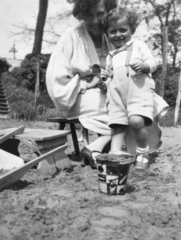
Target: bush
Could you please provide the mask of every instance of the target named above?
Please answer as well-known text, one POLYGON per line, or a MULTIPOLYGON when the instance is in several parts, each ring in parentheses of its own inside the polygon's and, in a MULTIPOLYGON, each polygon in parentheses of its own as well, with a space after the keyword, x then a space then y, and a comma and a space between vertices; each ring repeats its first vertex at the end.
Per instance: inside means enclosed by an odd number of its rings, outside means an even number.
POLYGON ((5 60, 7 59, 0 58, 0 74, 2 74, 4 72, 8 71, 11 65, 5 60))
MULTIPOLYGON (((174 126, 174 113, 175 109, 174 108, 170 108, 166 115, 160 119, 160 126, 165 127, 170 127, 174 126)), ((181 111, 180 109, 179 116, 177 124, 180 125, 181 125, 181 111)))
MULTIPOLYGON (((168 68, 165 80, 164 87, 164 95, 163 97, 167 103, 168 103, 170 107, 174 107, 176 103, 176 99, 178 92, 178 84, 180 73, 180 68, 174 68, 169 65, 168 64, 168 68)), ((162 66, 158 66, 157 72, 153 73, 153 79, 155 80, 156 86, 156 92, 159 93, 160 87, 161 86, 160 81, 160 77, 159 79, 162 70, 162 66)))
POLYGON ((15 117, 16 118, 28 120, 46 120, 46 118, 47 110, 54 107, 53 103, 47 94, 48 93, 42 93, 37 99, 36 105, 35 102, 35 97, 33 92, 28 90, 24 87, 20 87, 16 85, 16 80, 18 80, 14 78, 11 73, 4 73, 2 76, 2 82, 4 86, 6 94, 10 107, 10 114, 13 118, 15 117))
POLYGON ((35 87, 36 77, 37 65, 38 60, 40 64, 40 75, 39 73, 40 79, 40 92, 42 92, 46 91, 45 78, 46 69, 49 61, 50 55, 51 54, 40 54, 36 55, 28 54, 22 62, 20 67, 13 68, 12 75, 16 80, 16 85, 19 87, 24 87, 30 90, 34 91, 35 87))
POLYGON ((51 54, 40 54, 36 56, 30 54, 26 56, 26 57, 21 64, 22 67, 14 68, 12 72, 7 72, 2 75, 2 81, 4 85, 9 103, 10 107, 10 115, 17 118, 31 120, 46 120, 48 117, 59 116, 60 114, 55 108, 53 103, 48 94, 46 90, 45 79, 45 75, 50 55, 51 54), (36 73, 37 61, 40 61, 40 94, 35 103, 34 91, 35 85, 36 73))

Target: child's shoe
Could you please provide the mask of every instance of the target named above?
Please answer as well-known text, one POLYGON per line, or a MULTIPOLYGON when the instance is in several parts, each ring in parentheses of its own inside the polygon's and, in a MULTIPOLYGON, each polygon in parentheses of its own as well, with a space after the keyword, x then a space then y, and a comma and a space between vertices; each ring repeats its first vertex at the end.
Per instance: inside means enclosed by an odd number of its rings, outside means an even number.
POLYGON ((137 153, 136 157, 135 168, 139 170, 146 170, 149 166, 149 154, 147 153, 137 153))

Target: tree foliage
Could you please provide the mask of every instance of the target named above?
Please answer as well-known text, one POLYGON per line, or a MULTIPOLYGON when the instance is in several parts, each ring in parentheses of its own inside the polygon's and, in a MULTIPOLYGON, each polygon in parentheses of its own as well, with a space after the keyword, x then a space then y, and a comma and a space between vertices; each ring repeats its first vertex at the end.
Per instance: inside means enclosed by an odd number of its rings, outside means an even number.
POLYGON ((163 27, 166 26, 168 27, 168 42, 169 40, 168 48, 168 52, 169 62, 171 62, 173 67, 179 64, 178 54, 180 50, 181 45, 180 41, 181 35, 181 7, 180 0, 119 0, 120 4, 124 6, 133 7, 137 9, 138 13, 140 13, 140 17, 141 21, 147 23, 147 28, 152 39, 153 49, 158 56, 162 56, 163 50, 163 27))
POLYGON ((1 74, 2 73, 8 71, 10 67, 10 65, 7 61, 6 59, 2 58, 0 58, 0 76, 1 74))
MULTIPOLYGON (((176 103, 176 98, 178 90, 178 85, 180 73, 180 68, 178 67, 173 68, 172 66, 168 64, 168 68, 166 75, 164 87, 164 93, 163 97, 169 105, 170 107, 174 107, 176 103)), ((156 72, 153 73, 153 77, 155 81, 156 85, 156 91, 159 95, 160 85, 160 75, 162 71, 162 65, 159 65, 156 71, 156 72)))
POLYGON ((40 92, 42 92, 46 91, 45 78, 46 69, 47 67, 50 56, 50 54, 37 54, 39 55, 28 54, 22 62, 20 67, 14 68, 14 70, 12 72, 12 78, 13 76, 15 80, 18 87, 24 87, 28 89, 29 90, 34 91, 36 79, 37 63, 39 60, 40 64, 40 75, 39 73, 40 79, 40 92))
MULTIPOLYGON (((174 72, 179 63, 178 54, 180 52, 181 42, 180 44, 181 32, 181 0, 119 0, 119 4, 130 7, 136 9, 140 15, 140 20, 147 25, 147 31, 151 37, 153 45, 153 49, 157 56, 162 56, 163 37, 163 33, 162 31, 164 26, 168 26, 168 32, 169 62, 172 64, 173 70, 171 75, 170 71, 170 67, 166 76, 166 84, 164 96, 171 105, 175 105, 175 100, 177 85, 175 85, 177 80, 177 76, 174 76, 174 72), (172 84, 169 84, 170 79, 172 79, 172 84), (173 89, 170 88, 174 85, 173 89), (171 95, 168 95, 170 91, 171 95)), ((14 71, 14 76, 16 77, 18 84, 26 86, 30 90, 34 90, 36 75, 36 64, 37 60, 41 60, 41 54, 31 54, 26 56, 25 60, 22 63, 21 68, 14 71)), ((62 32, 58 29, 61 25, 68 26, 68 20, 71 15, 71 9, 61 12, 57 6, 57 13, 52 17, 46 19, 46 25, 44 31, 44 39, 40 41, 46 41, 50 43, 55 44, 60 36, 62 32)), ((49 57, 49 55, 45 55, 43 60, 46 68, 42 67, 42 63, 40 63, 40 78, 41 80, 40 85, 41 91, 45 91, 45 72, 49 57)), ((159 78, 157 78, 157 88, 159 84, 159 78)), ((61 3, 57 0, 57 4, 60 4, 60 10, 61 8, 61 3)), ((67 0, 67 2, 71 3, 71 0, 67 0)), ((39 9, 39 13, 41 13, 42 9, 39 9)), ((39 46, 39 51, 41 48, 39 46)), ((42 0, 43 2, 46 0, 42 0)), ((37 23, 38 26, 38 20, 37 23)), ((42 27, 43 30, 43 24, 42 27)))

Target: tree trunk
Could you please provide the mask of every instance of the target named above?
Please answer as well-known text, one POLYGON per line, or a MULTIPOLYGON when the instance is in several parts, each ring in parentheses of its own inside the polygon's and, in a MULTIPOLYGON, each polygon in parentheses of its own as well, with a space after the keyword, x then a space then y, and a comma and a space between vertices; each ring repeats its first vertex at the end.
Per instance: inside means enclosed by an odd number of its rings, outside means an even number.
POLYGON ((174 69, 176 65, 176 61, 178 50, 177 46, 175 44, 174 48, 173 59, 172 66, 174 69))
POLYGON ((39 97, 39 92, 40 78, 40 62, 38 58, 36 68, 36 77, 35 88, 34 92, 35 96, 35 106, 37 102, 37 98, 39 97))
POLYGON ((163 97, 164 93, 164 84, 167 71, 167 61, 168 45, 168 28, 169 27, 165 26, 163 28, 163 47, 162 62, 162 72, 160 78, 161 82, 160 95, 161 96, 163 97))
POLYGON ((43 36, 44 27, 46 19, 47 12, 48 6, 48 0, 39 0, 39 11, 37 21, 35 33, 34 45, 33 47, 32 54, 40 54, 41 52, 43 36))
POLYGON ((177 96, 175 109, 174 118, 174 125, 176 128, 177 124, 179 115, 180 106, 181 98, 181 70, 180 72, 180 76, 178 86, 178 92, 177 96))

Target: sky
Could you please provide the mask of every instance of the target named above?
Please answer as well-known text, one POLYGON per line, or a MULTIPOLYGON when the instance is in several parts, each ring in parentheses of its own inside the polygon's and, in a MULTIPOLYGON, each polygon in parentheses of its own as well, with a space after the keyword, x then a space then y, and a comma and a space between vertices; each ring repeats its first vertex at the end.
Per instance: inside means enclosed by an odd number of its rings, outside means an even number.
MULTIPOLYGON (((26 24, 31 27, 35 29, 39 6, 39 0, 0 0, 0 57, 5 58, 13 58, 13 53, 9 52, 15 41, 15 46, 17 50, 16 59, 23 59, 26 55, 32 51, 32 42, 27 44, 27 41, 23 41, 21 36, 15 36, 15 33, 20 30, 13 25, 18 25, 18 26, 26 24)), ((67 5, 66 0, 49 0, 49 4, 47 17, 49 17, 57 11, 57 4, 61 5, 60 12, 65 10, 65 9, 69 8, 70 4, 67 5)))
POLYGON ((27 53, 30 48, 30 46, 26 46, 26 44, 22 42, 16 41, 16 38, 13 33, 17 31, 17 28, 13 26, 14 24, 18 25, 22 23, 32 24, 32 23, 36 24, 36 19, 38 12, 39 1, 37 0, 0 0, 0 57, 10 58, 14 58, 12 52, 9 52, 13 45, 15 40, 15 44, 15 45, 17 49, 16 58, 19 59, 23 59, 24 55, 27 53))
MULTIPOLYGON (((11 48, 12 48, 14 43, 17 51, 16 54, 16 59, 23 59, 27 53, 31 53, 33 46, 33 41, 28 42, 28 41, 23 40, 21 35, 14 35, 21 30, 13 25, 21 26, 26 24, 29 27, 35 29, 36 23, 39 7, 39 0, 0 0, 0 57, 5 58, 12 58, 14 57, 12 52, 10 52, 11 48)), ((67 10, 71 10, 72 5, 68 4, 66 0, 49 0, 49 4, 48 8, 47 19, 51 17, 56 15, 57 12, 62 13, 67 10)), ((57 31, 61 34, 68 26, 72 25, 75 20, 70 19, 70 20, 65 19, 60 21, 57 21, 56 25, 57 31)), ((53 48, 53 44, 51 47, 50 45, 45 47, 45 44, 43 44, 42 53, 50 53, 53 48)))

